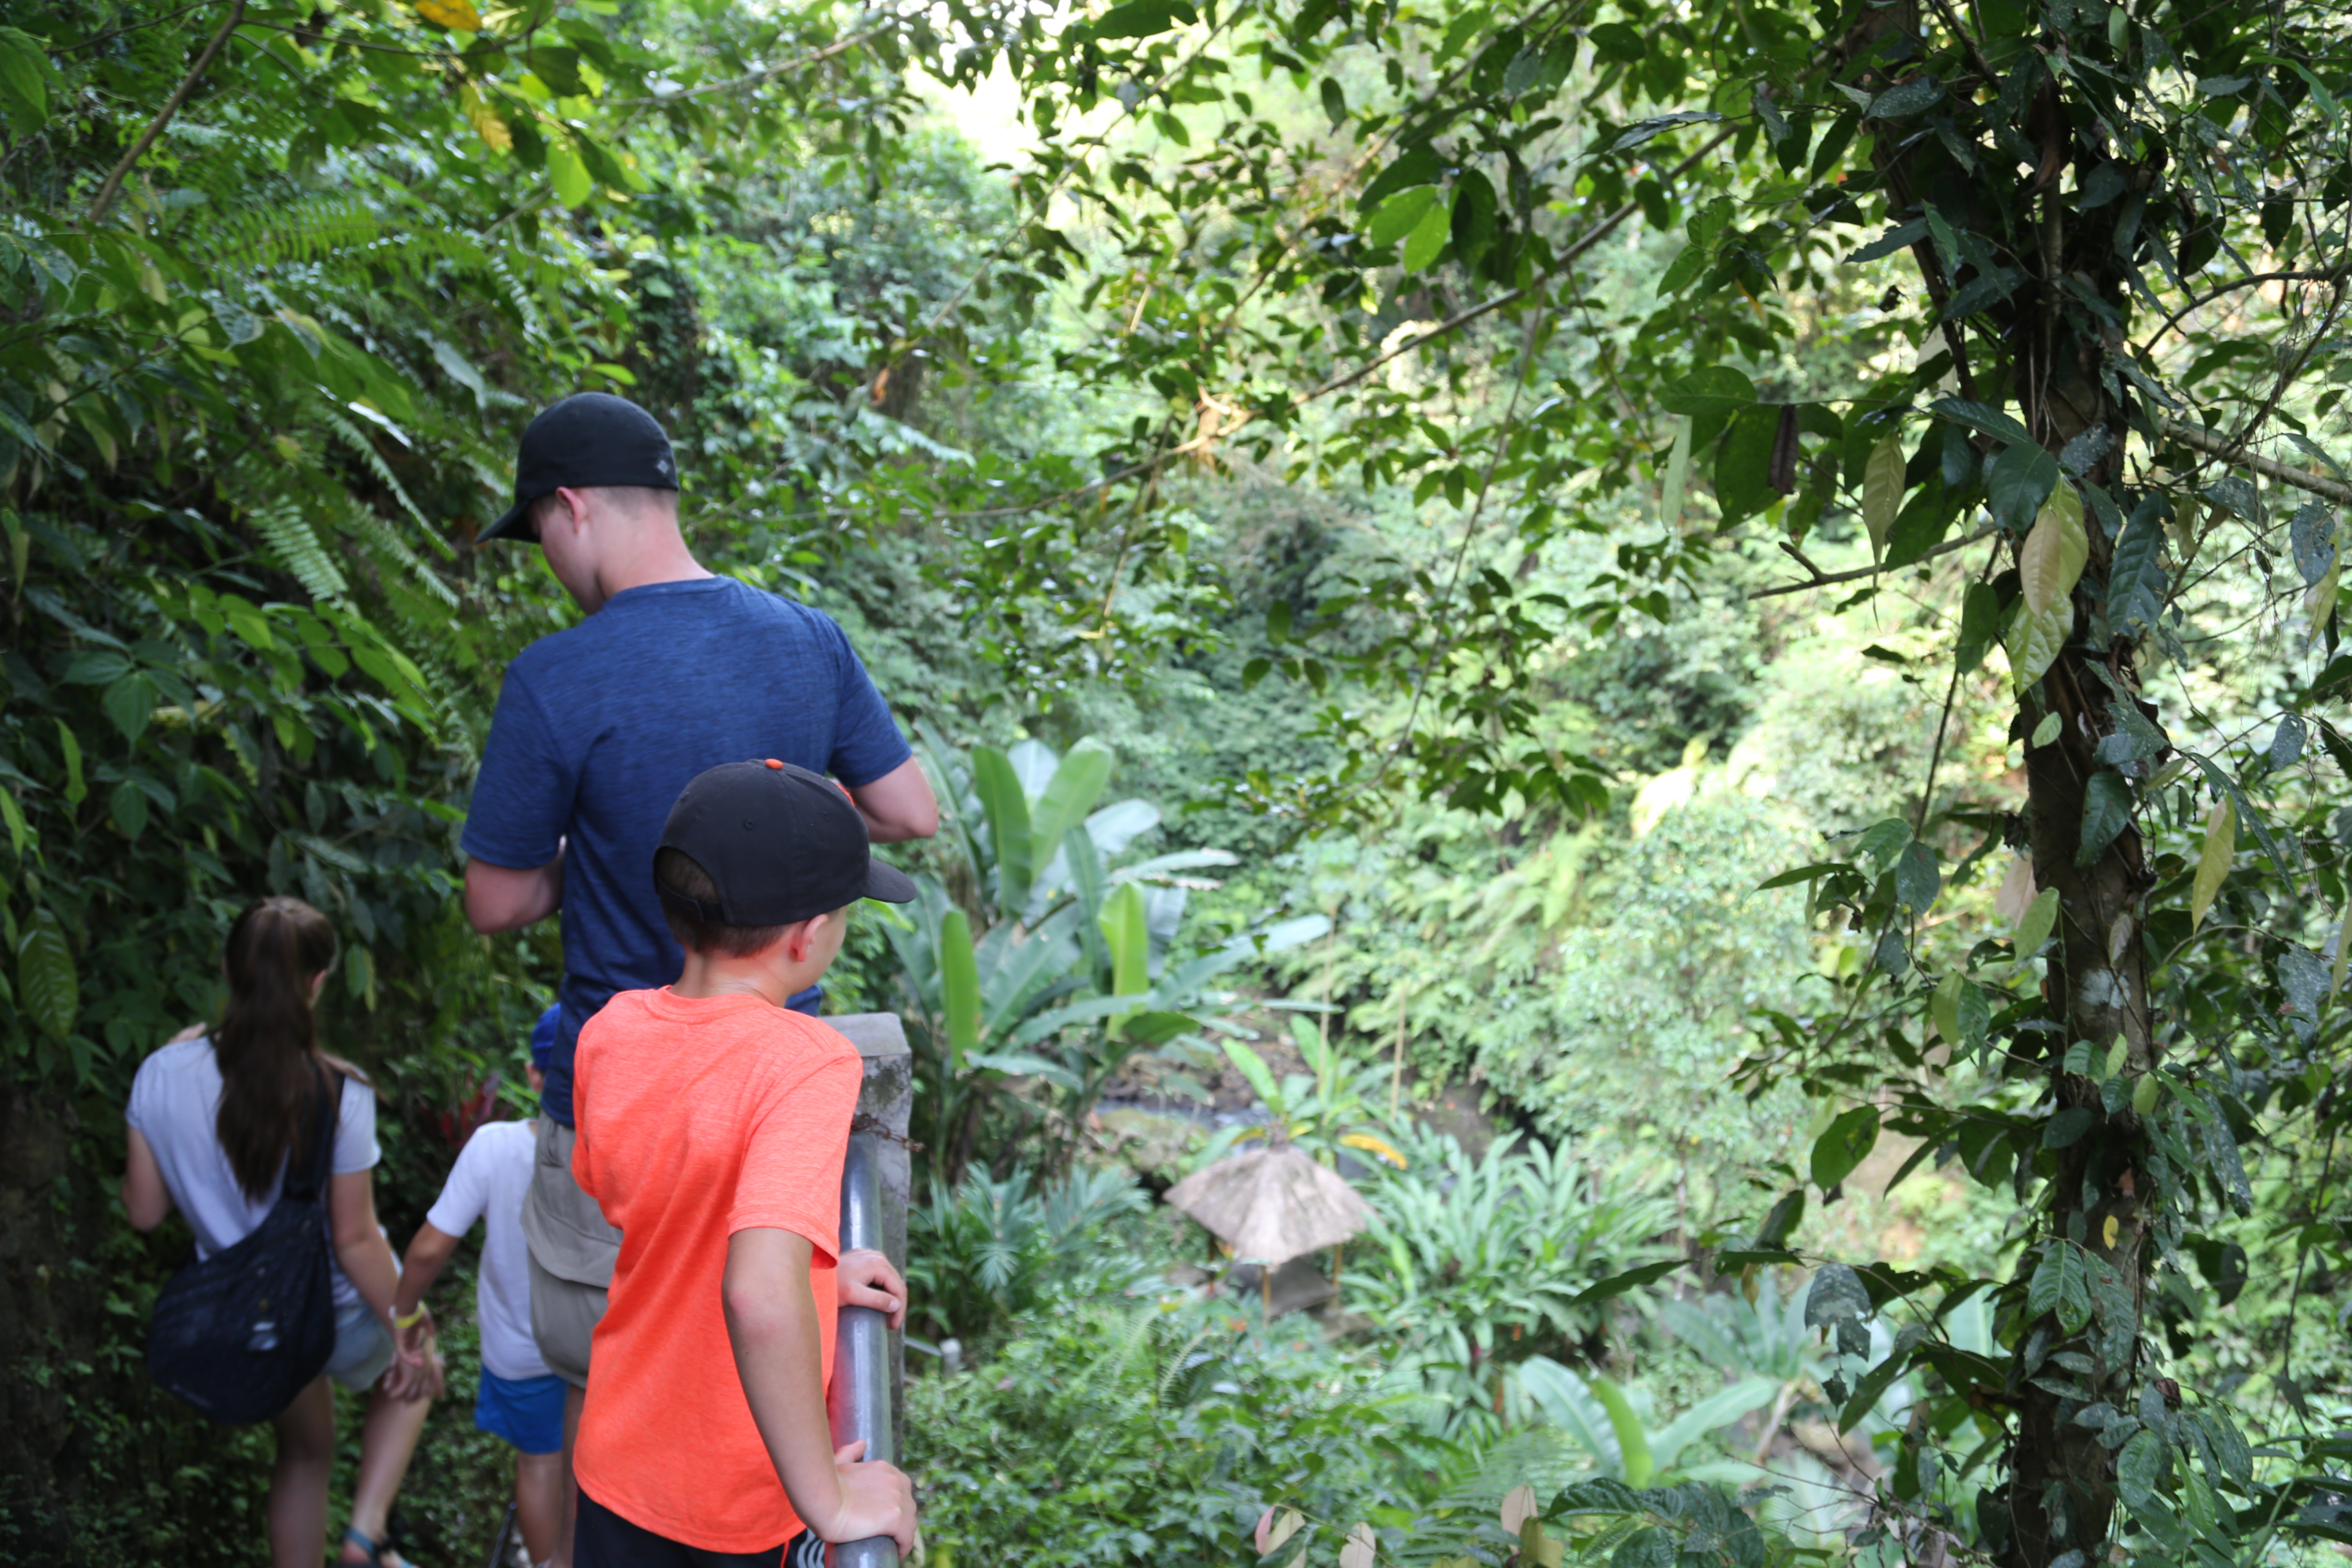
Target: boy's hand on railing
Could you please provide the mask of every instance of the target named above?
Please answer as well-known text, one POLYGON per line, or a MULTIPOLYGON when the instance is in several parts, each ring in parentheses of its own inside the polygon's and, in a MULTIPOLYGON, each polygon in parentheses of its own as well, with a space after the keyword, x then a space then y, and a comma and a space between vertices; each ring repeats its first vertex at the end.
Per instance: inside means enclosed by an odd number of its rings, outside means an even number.
POLYGON ((808 1521, 821 1540, 831 1545, 887 1535, 895 1542, 901 1560, 912 1555, 916 1536, 916 1509, 909 1479, 895 1466, 878 1462, 860 1462, 866 1444, 861 1439, 835 1450, 835 1462, 840 1484, 840 1504, 831 1521, 808 1521))
POLYGON ((837 1303, 842 1307, 865 1307, 885 1313, 891 1330, 903 1326, 908 1293, 903 1279, 884 1253, 871 1248, 856 1248, 842 1253, 836 1269, 837 1303))

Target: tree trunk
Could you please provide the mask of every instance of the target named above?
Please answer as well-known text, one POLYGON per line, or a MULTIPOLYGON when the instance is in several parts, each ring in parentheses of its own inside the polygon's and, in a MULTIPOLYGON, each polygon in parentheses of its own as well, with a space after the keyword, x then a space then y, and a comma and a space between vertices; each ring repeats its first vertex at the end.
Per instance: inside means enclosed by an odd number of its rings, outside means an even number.
MULTIPOLYGON (((2144 1287, 2141 1245, 2151 1193, 2146 1131, 2127 1103, 2108 1110, 2100 1090, 2113 1043, 2123 1041, 2126 1074, 2144 1074, 2155 1065, 2141 920, 2149 877, 2137 828, 2128 826, 2087 865, 2080 864, 2092 779, 2105 767, 2096 754, 2120 698, 2096 666, 2127 690, 2133 686, 2134 641, 2112 634, 2102 607, 2114 542, 2094 511, 2085 518, 2090 556, 2074 597, 2077 633, 2021 706, 2013 734, 2027 742, 2027 829, 2037 888, 2058 891, 2059 914, 2043 994, 2057 1030, 2018 1039, 2019 1056, 2042 1052, 2056 1111, 2087 1110, 2090 1125, 2051 1154, 2050 1245, 2082 1247, 2087 1269, 2110 1276, 2100 1299, 2128 1320, 2125 1325, 2097 1318, 2070 1340, 2053 1310, 2030 1323, 2018 1348, 2019 1429, 2011 1458, 2007 1563, 2014 1568, 2044 1568, 2072 1551, 2097 1562, 2116 1508, 2115 1456, 2072 1416, 2083 1403, 2034 1381, 2086 1383, 2096 1398, 2128 1409, 2144 1287), (2091 1353, 2096 1371, 2077 1380, 2045 1358, 2067 1347, 2091 1353), (2065 1054, 2077 1041, 2089 1043, 2090 1073, 2066 1071, 2065 1054), (2060 731, 2048 745, 2031 745, 2034 730, 2054 713, 2060 731)), ((2041 195, 2042 216, 2031 233, 2038 277, 2017 310, 2009 342, 2025 425, 2054 455, 2083 432, 2103 426, 2118 456, 2129 432, 2097 374, 2106 348, 2069 319, 2054 280, 2070 269, 2095 279, 2120 317, 2129 308, 2105 225, 2067 243, 2055 177, 2041 195)), ((2122 464, 2112 456, 2091 467, 2084 479, 2110 487, 2122 464)))

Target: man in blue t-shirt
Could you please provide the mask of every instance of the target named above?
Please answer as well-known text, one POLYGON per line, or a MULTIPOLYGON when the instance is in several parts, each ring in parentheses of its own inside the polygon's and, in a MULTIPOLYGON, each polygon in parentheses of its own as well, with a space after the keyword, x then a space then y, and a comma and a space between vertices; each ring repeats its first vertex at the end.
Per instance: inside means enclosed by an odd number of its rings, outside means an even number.
MULTIPOLYGON (((667 437, 648 413, 619 396, 583 393, 558 402, 533 419, 520 443, 513 507, 479 538, 532 540, 585 616, 580 625, 539 639, 513 660, 505 675, 464 832, 466 914, 478 931, 507 931, 562 910, 562 1018, 542 1094, 541 1132, 524 1225, 531 1262, 533 1331, 547 1364, 573 1385, 568 1429, 586 1380, 589 1334, 601 1313, 619 1237, 572 1178, 572 1073, 578 1030, 616 991, 660 987, 677 978, 683 956, 664 919, 651 870, 667 813, 688 781, 718 763, 773 757, 838 779, 879 843, 931 837, 939 821, 930 787, 841 628, 822 612, 709 572, 692 556, 678 528, 677 468, 667 437)), ((822 994, 813 988, 793 1005, 814 1014, 822 994)))

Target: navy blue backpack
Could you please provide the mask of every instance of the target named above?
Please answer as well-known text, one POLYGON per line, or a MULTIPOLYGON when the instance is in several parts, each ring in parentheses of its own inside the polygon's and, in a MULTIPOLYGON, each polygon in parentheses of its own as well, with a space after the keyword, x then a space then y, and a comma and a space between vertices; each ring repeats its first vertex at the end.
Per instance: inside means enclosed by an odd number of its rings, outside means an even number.
POLYGON ((147 1362, 156 1384, 216 1422, 234 1426, 277 1416, 325 1367, 333 1351, 336 1331, 325 1194, 341 1093, 341 1074, 322 1071, 324 1091, 304 1170, 294 1171, 290 1158, 282 1194, 259 1226, 232 1247, 183 1267, 159 1294, 152 1320, 147 1362))

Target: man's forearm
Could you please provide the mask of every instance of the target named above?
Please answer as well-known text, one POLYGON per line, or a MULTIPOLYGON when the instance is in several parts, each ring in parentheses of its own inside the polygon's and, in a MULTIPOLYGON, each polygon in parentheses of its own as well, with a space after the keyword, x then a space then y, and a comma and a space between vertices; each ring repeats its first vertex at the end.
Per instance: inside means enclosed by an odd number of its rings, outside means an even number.
POLYGON ((555 858, 538 868, 508 868, 477 859, 468 861, 465 870, 464 908, 470 924, 479 932, 487 934, 521 928, 551 915, 561 906, 564 852, 561 847, 555 858))

